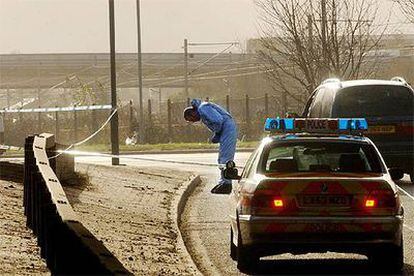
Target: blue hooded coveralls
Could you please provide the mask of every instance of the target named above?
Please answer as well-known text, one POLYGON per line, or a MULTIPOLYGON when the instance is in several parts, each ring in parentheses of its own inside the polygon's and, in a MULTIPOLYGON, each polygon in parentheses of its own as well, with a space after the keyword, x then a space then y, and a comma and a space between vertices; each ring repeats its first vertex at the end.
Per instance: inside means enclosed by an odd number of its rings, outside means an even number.
POLYGON ((231 184, 231 180, 223 178, 223 170, 227 162, 233 160, 235 155, 237 138, 237 127, 230 113, 218 105, 210 102, 203 102, 198 99, 193 99, 190 104, 196 108, 200 116, 201 121, 214 133, 212 140, 213 143, 220 143, 219 150, 218 162, 221 173, 219 184, 231 184))

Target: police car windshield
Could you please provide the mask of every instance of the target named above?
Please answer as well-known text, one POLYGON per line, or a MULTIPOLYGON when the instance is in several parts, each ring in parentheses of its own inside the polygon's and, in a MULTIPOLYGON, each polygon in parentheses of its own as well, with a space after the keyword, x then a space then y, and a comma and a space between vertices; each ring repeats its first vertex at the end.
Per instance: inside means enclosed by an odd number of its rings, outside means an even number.
POLYGON ((413 94, 409 88, 401 86, 387 85, 365 85, 361 86, 353 86, 340 90, 336 96, 332 109, 332 116, 345 118, 348 117, 378 117, 401 116, 413 116, 414 99, 413 94))
POLYGON ((332 172, 355 173, 369 172, 382 173, 382 168, 378 156, 372 146, 367 144, 355 143, 323 142, 317 141, 311 142, 284 143, 271 144, 264 152, 262 165, 262 169, 265 173, 290 172, 332 172))

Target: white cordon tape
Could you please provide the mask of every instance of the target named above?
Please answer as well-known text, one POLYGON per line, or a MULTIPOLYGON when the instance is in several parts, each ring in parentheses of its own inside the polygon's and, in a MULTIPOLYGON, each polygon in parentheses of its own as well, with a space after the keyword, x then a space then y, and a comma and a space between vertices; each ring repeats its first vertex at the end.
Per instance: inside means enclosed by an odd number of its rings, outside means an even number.
POLYGON ((79 106, 57 107, 40 108, 22 109, 4 109, 0 110, 0 113, 32 113, 53 112, 63 112, 78 111, 99 110, 109 110, 113 107, 110 105, 92 105, 88 106, 79 106))
POLYGON ((205 166, 218 167, 221 165, 214 163, 197 162, 189 161, 180 161, 174 160, 162 159, 143 157, 139 157, 127 155, 117 155, 109 154, 94 152, 89 152, 70 150, 60 150, 59 153, 61 154, 65 153, 66 154, 84 156, 91 156, 104 157, 119 158, 135 160, 151 161, 169 163, 181 164, 196 165, 205 166))
POLYGON ((22 147, 18 147, 14 146, 4 145, 0 144, 0 150, 21 150, 24 148, 22 147))
MULTIPOLYGON (((82 156, 91 156, 104 157, 119 158, 135 160, 150 161, 160 162, 167 163, 183 164, 190 165, 194 165, 205 166, 216 167, 220 168, 223 167, 223 164, 211 163, 204 162, 184 161, 171 160, 167 159, 162 159, 143 157, 139 157, 127 155, 118 155, 108 154, 96 152, 89 152, 70 150, 60 150, 59 153, 61 154, 65 153, 66 154, 82 156)), ((240 169, 244 169, 243 168, 242 166, 236 166, 236 168, 240 169)))
POLYGON ((96 130, 96 131, 86 138, 80 141, 73 144, 72 144, 64 150, 60 151, 58 151, 59 153, 54 156, 50 157, 49 156, 49 160, 58 157, 64 153, 68 152, 69 150, 70 149, 75 146, 78 146, 88 141, 98 134, 111 120, 113 116, 117 113, 117 109, 114 109, 110 115, 107 119, 101 126, 101 127, 96 130))

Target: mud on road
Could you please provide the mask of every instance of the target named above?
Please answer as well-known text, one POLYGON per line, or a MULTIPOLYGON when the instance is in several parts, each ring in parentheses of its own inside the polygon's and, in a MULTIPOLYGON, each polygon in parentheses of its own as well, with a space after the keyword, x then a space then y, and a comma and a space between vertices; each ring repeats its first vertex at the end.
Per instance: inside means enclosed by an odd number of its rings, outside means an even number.
POLYGON ((177 245, 178 229, 175 229, 173 221, 175 218, 171 211, 178 191, 193 175, 190 173, 180 172, 164 169, 141 168, 120 166, 116 167, 82 164, 76 164, 76 171, 89 176, 89 183, 64 188, 73 207, 82 222, 123 264, 132 273, 140 275, 193 275, 197 271, 182 256, 177 245))

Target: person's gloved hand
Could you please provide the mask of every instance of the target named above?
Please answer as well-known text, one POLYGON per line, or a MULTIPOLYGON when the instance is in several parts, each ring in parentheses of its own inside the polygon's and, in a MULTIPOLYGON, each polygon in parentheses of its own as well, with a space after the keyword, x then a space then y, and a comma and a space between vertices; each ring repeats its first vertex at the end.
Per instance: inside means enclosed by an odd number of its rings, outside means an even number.
POLYGON ((218 133, 214 133, 214 135, 210 138, 212 139, 210 139, 212 143, 219 143, 220 139, 220 134, 218 133))

